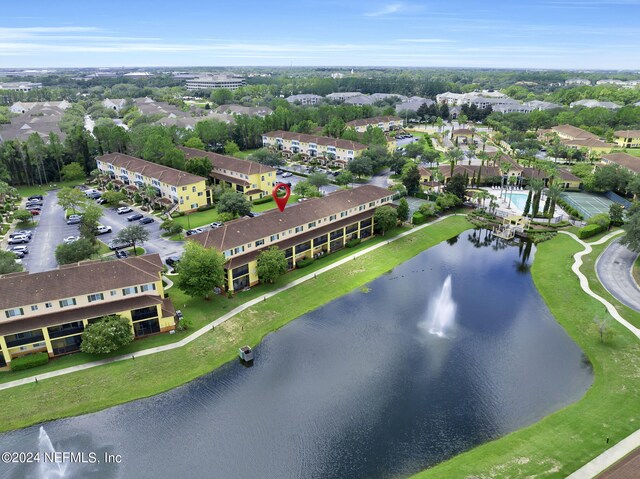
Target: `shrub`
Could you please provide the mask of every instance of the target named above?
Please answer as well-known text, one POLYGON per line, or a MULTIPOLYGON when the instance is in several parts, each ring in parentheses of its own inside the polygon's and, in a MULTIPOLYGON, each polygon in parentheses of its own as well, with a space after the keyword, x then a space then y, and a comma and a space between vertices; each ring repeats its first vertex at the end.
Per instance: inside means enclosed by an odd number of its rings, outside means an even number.
POLYGON ((272 196, 265 196, 265 197, 254 200, 253 203, 255 205, 259 205, 274 201, 272 196))
POLYGON ((589 224, 579 230, 578 232, 578 236, 581 240, 582 239, 588 238, 595 235, 603 230, 601 226, 597 224, 589 224))
POLYGON ((193 323, 191 319, 187 317, 183 317, 177 324, 176 329, 179 331, 185 331, 193 328, 193 323))
POLYGON ((303 268, 310 265, 311 264, 315 261, 313 258, 306 258, 296 262, 297 269, 298 268, 303 268))
POLYGON ((415 211, 412 217, 412 223, 415 225, 419 225, 424 223, 428 220, 427 219, 424 214, 418 211, 415 211))
POLYGON ((609 215, 605 213, 600 213, 591 217, 587 220, 587 224, 595 224, 600 226, 603 231, 609 229, 611 222, 609 215))
POLYGON ((31 354, 16 358, 11 361, 10 365, 12 371, 17 371, 24 370, 39 366, 48 363, 49 359, 48 353, 43 352, 31 354))
POLYGON ((197 208, 197 211, 205 211, 216 208, 215 207, 215 205, 212 204, 208 205, 204 205, 197 208))
POLYGON ((354 238, 347 242, 345 246, 348 248, 352 248, 360 244, 361 243, 361 239, 359 238, 354 238))

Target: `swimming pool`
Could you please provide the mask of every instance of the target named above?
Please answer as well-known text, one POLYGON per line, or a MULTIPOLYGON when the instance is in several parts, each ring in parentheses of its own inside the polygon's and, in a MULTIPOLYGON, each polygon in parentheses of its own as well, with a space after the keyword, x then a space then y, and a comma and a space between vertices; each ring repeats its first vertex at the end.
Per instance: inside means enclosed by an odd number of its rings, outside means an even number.
POLYGON ((511 203, 514 208, 522 212, 525 206, 528 193, 514 193, 513 194, 509 193, 506 196, 507 204, 510 198, 511 199, 511 203))

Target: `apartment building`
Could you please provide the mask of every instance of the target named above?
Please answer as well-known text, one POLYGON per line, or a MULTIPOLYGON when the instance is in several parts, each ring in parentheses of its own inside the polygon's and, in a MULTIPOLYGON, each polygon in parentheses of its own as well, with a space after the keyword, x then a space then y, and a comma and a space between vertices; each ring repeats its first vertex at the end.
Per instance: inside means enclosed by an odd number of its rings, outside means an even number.
POLYGON ((350 140, 345 140, 328 137, 282 131, 274 131, 263 134, 263 146, 271 148, 282 152, 285 156, 289 157, 295 154, 302 154, 304 162, 315 159, 324 165, 343 167, 352 159, 360 156, 367 146, 350 140))
POLYGON ((214 185, 223 185, 244 194, 250 201, 270 195, 274 186, 279 182, 274 168, 252 161, 190 148, 180 147, 187 159, 198 157, 206 157, 210 159, 212 166, 210 176, 214 185))
POLYGON ((615 131, 615 143, 623 148, 640 148, 640 130, 623 130, 619 131, 615 131))
POLYGON ((368 127, 377 127, 386 132, 404 128, 404 123, 403 119, 397 116, 380 116, 376 117, 354 120, 346 123, 346 128, 352 128, 359 133, 364 133, 368 127))
POLYGON ((635 174, 640 174, 640 158, 630 155, 626 153, 618 152, 619 153, 614 153, 602 155, 601 159, 601 163, 606 164, 616 164, 626 169, 635 174))
POLYGON ((315 105, 321 103, 324 99, 322 96, 313 94, 298 94, 296 95, 292 95, 286 98, 286 101, 292 104, 311 105, 315 105))
POLYGON ((570 103, 570 109, 578 106, 582 106, 588 108, 597 108, 597 107, 609 109, 614 110, 621 108, 621 106, 613 102, 607 101, 600 101, 592 99, 584 99, 570 103))
POLYGON ((555 134, 559 137, 561 142, 568 147, 575 149, 585 148, 591 152, 608 152, 617 145, 604 142, 596 135, 580 128, 565 124, 552 127, 551 129, 538 131, 538 136, 543 139, 555 134))
POLYGON ((112 178, 117 184, 125 186, 131 185, 136 188, 141 189, 151 185, 158 190, 159 202, 183 212, 193 211, 202 206, 211 204, 211 191, 206 188, 206 179, 202 177, 128 155, 116 153, 110 153, 97 158, 97 167, 104 174, 112 178))
POLYGON ((187 90, 218 89, 225 88, 230 90, 234 90, 246 85, 246 81, 243 77, 222 75, 206 75, 186 80, 186 86, 187 90))
POLYGON ((391 203, 393 193, 386 189, 370 185, 365 185, 354 189, 340 190, 321 198, 316 198, 288 206, 283 212, 271 210, 253 218, 241 218, 228 223, 219 228, 211 230, 189 237, 208 248, 215 248, 223 253, 227 260, 225 267, 225 287, 230 291, 238 291, 258 283, 257 266, 257 256, 266 249, 275 246, 284 251, 288 262, 288 268, 293 269, 299 261, 308 258, 314 258, 343 249, 348 241, 355 239, 365 240, 373 235, 373 218, 376 208, 391 203))
POLYGON ((62 266, 54 270, 31 274, 24 272, 0 276, 0 332, 0 368, 6 368, 14 358, 37 352, 47 352, 50 358, 79 351, 84 330, 91 323, 104 316, 118 315, 130 321, 132 337, 138 338, 175 329, 175 310, 170 300, 164 297, 162 274, 163 265, 158 253, 120 260, 106 261, 93 261, 62 266))
POLYGON ((344 101, 348 98, 357 97, 362 95, 362 93, 358 92, 337 92, 335 93, 327 94, 325 98, 336 101, 344 101))
POLYGON ((6 82, 4 83, 0 83, 0 90, 7 90, 25 92, 29 92, 34 89, 38 88, 42 88, 42 83, 26 82, 6 82))

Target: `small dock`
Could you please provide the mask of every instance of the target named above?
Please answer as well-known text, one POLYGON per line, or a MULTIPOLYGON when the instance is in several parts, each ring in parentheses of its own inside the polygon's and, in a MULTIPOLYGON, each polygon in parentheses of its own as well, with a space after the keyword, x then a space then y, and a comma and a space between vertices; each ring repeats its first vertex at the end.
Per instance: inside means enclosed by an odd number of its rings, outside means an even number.
POLYGON ((239 349, 239 356, 242 361, 246 363, 252 362, 254 359, 254 354, 250 346, 246 345, 240 348, 239 349))
POLYGON ((495 227, 492 232, 497 236, 504 239, 509 240, 513 239, 518 234, 524 234, 530 225, 530 220, 522 216, 510 216, 503 218, 503 223, 495 227))

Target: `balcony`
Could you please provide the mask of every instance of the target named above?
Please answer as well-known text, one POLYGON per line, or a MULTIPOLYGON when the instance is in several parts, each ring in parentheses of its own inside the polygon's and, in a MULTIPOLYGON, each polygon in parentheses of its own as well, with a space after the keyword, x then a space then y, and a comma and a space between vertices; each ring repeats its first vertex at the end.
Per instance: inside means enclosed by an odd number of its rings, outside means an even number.
POLYGON ((132 321, 134 322, 146 319, 153 318, 158 318, 157 306, 150 306, 152 307, 143 308, 132 311, 132 321))
POLYGON ((82 322, 78 322, 77 324, 71 323, 65 327, 57 326, 59 327, 52 327, 48 328, 48 333, 50 338, 53 339, 65 336, 81 333, 84 331, 84 326, 82 322))
POLYGON ((37 334, 22 338, 15 338, 15 335, 5 336, 5 340, 6 342, 7 348, 11 348, 33 343, 38 342, 44 341, 44 337, 42 333, 37 334), (14 337, 14 339, 10 340, 11 337, 14 337))

